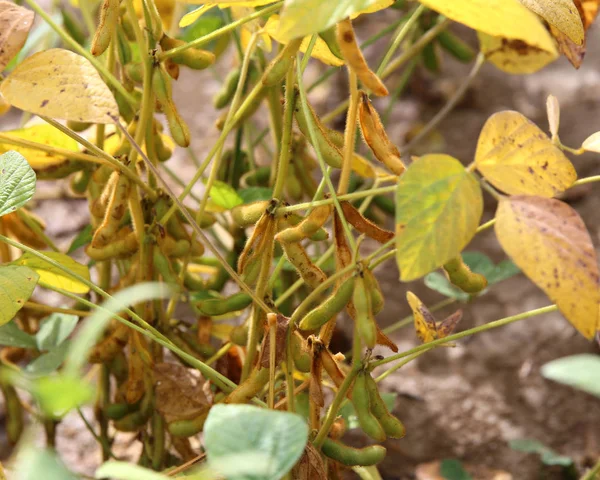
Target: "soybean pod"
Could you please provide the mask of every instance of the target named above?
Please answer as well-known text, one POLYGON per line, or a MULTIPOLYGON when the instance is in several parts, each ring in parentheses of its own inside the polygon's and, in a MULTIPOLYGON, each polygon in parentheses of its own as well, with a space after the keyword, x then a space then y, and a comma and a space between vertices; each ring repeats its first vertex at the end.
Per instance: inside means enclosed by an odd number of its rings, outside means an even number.
POLYGON ((346 19, 338 23, 336 33, 339 46, 343 57, 349 66, 356 74, 365 87, 372 91, 376 96, 387 96, 389 92, 381 80, 369 67, 357 43, 356 38, 352 24, 350 20, 346 19))
POLYGON ((246 292, 241 292, 222 299, 211 299, 199 301, 196 305, 196 307, 202 315, 213 316, 217 316, 245 309, 247 307, 252 303, 252 299, 246 292))
POLYGON ((332 319, 335 315, 342 311, 352 297, 354 289, 355 277, 351 276, 344 281, 326 300, 306 315, 300 322, 299 327, 302 330, 316 330, 332 319))
POLYGON ((365 285, 370 296, 371 300, 371 304, 372 314, 376 315, 381 312, 384 306, 384 297, 377 279, 370 269, 365 266, 363 270, 364 276, 365 285))
POLYGON ((131 191, 131 181, 127 176, 120 172, 114 172, 117 178, 111 195, 107 205, 102 224, 97 229, 92 240, 92 246, 97 247, 102 247, 111 241, 114 237, 119 228, 127 209, 127 205, 131 191))
POLYGON ((119 8, 120 0, 103 0, 100 11, 100 20, 91 44, 91 51, 92 55, 97 56, 101 55, 108 47, 111 41, 113 34, 113 32, 117 25, 119 14, 119 8))
POLYGON ((213 98, 213 103, 214 107, 218 109, 222 109, 231 102, 235 93, 237 85, 239 81, 241 74, 241 68, 237 68, 229 72, 229 73, 225 79, 221 88, 213 98))
POLYGON ((264 201, 258 201, 247 204, 240 205, 233 208, 231 212, 232 217, 236 224, 244 228, 255 224, 265 212, 271 201, 266 200, 264 201))
POLYGON ((173 421, 167 424, 167 428, 170 434, 175 437, 190 437, 195 435, 201 431, 208 415, 208 410, 191 419, 173 421))
POLYGON ((316 265, 312 261, 305 250, 300 243, 287 243, 283 242, 281 245, 288 260, 296 269, 304 281, 310 288, 315 289, 319 285, 325 281, 327 277, 325 273, 316 265))
MULTIPOLYGON (((175 63, 184 65, 190 68, 198 70, 207 68, 213 64, 214 64, 216 57, 212 52, 197 48, 188 48, 170 57, 175 63)), ((160 40, 160 44, 163 50, 167 51, 187 44, 185 41, 172 38, 164 34, 160 40)))
MULTIPOLYGON (((308 110, 308 114, 311 115, 314 126, 316 127, 314 132, 317 146, 322 155, 325 162, 330 166, 334 168, 341 168, 343 161, 343 154, 339 147, 336 146, 327 135, 327 130, 322 124, 316 115, 311 106, 307 104, 308 110)), ((300 130, 309 143, 313 144, 313 140, 310 134, 310 130, 308 126, 308 120, 300 103, 300 94, 296 95, 295 116, 297 124, 300 130)))
POLYGON ((291 337, 291 348, 292 356, 294 363, 295 367, 301 372, 305 373, 309 373, 311 368, 312 358, 309 350, 305 340, 298 332, 294 332, 291 337))
POLYGON ((95 247, 91 244, 86 247, 85 251, 88 256, 94 260, 101 261, 109 259, 126 257, 136 252, 139 246, 137 234, 128 227, 125 227, 120 230, 125 234, 122 236, 117 232, 117 239, 101 247, 95 247))
POLYGON ((359 449, 348 446, 336 440, 326 437, 321 448, 324 455, 346 466, 371 466, 379 463, 386 457, 386 451, 385 447, 378 445, 369 446, 359 449))
POLYGON ((340 203, 345 219, 360 233, 364 234, 382 244, 386 243, 394 238, 394 232, 382 228, 377 225, 362 215, 359 210, 354 207, 350 202, 344 201, 340 203))
POLYGON ((382 426, 371 410, 371 402, 370 395, 367 389, 366 377, 367 373, 361 370, 357 376, 351 394, 352 404, 354 405, 359 423, 365 434, 377 441, 384 442, 387 436, 382 426))
POLYGON ((372 151, 375 157, 395 174, 400 175, 407 169, 401 159, 400 153, 398 149, 390 140, 386 132, 378 114, 371 104, 369 99, 366 93, 361 91, 359 103, 359 122, 364 141, 372 151))
POLYGON ((389 412, 378 390, 377 384, 370 374, 365 372, 365 381, 370 400, 371 411, 381 425, 388 436, 392 438, 401 438, 405 436, 405 428, 401 421, 389 412))
POLYGON ((271 62, 266 68, 261 80, 262 84, 267 87, 275 86, 281 82, 285 76, 286 73, 292 66, 303 39, 300 37, 289 42, 271 62))
POLYGON ((279 232, 274 238, 280 242, 289 243, 299 242, 317 233, 326 222, 333 211, 333 204, 328 204, 326 205, 321 205, 314 208, 307 217, 295 226, 287 228, 279 232))
POLYGON ((355 310, 355 319, 357 330, 363 343, 369 348, 375 348, 377 337, 377 329, 375 321, 372 314, 371 298, 363 277, 359 276, 356 280, 353 295, 353 303, 355 310))
POLYGON ((443 267, 451 283, 467 293, 474 294, 481 292, 487 287, 487 279, 483 275, 473 272, 466 263, 465 264, 461 256, 458 256, 446 263, 443 267))
POLYGON ((157 100, 161 105, 167 119, 171 135, 176 144, 184 148, 190 145, 190 132, 187 125, 180 116, 172 100, 172 95, 171 78, 165 70, 163 66, 159 64, 154 67, 152 79, 152 87, 157 100))

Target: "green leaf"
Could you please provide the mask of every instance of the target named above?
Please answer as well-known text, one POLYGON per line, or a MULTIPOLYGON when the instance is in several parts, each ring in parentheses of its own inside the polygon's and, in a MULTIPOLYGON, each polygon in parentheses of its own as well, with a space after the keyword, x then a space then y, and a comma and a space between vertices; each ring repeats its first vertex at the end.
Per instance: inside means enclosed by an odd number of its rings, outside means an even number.
POLYGON ((510 447, 514 450, 526 453, 535 453, 540 455, 542 463, 549 466, 558 465, 565 467, 567 467, 573 464, 573 460, 569 457, 560 455, 539 441, 532 439, 517 439, 509 442, 510 447))
POLYGON ((38 349, 42 351, 45 350, 49 350, 59 345, 64 342, 75 328, 78 321, 78 316, 59 313, 53 313, 53 314, 45 318, 41 322, 40 327, 35 337, 36 339, 38 349))
POLYGON ((380 0, 340 0, 334 1, 312 0, 285 0, 284 7, 280 19, 279 35, 282 37, 282 41, 286 42, 292 39, 306 36, 321 32, 333 26, 340 21, 375 4, 380 0))
POLYGON ((33 387, 33 393, 46 415, 55 418, 61 418, 71 410, 80 406, 88 402, 94 398, 94 390, 92 386, 81 379, 70 375, 57 375, 53 376, 45 376, 36 380, 33 387))
MULTIPOLYGON (((26 252, 18 259, 12 262, 13 265, 21 265, 29 267, 37 272, 40 276, 39 281, 68 291, 74 293, 85 293, 89 292, 89 287, 51 263, 28 252, 26 252)), ((74 273, 90 281, 90 276, 88 267, 77 262, 68 256, 59 252, 42 252, 45 256, 67 268, 74 273)))
POLYGON ((41 355, 27 365, 25 371, 31 375, 38 376, 48 375, 54 372, 63 364, 69 347, 69 342, 67 341, 45 353, 41 355))
POLYGON ((210 196, 213 202, 220 207, 229 210, 236 206, 244 203, 243 199, 238 194, 234 188, 224 182, 216 180, 210 191, 210 196))
POLYGON ((15 315, 23 306, 26 301, 30 298, 39 279, 39 275, 28 267, 5 265, 0 267, 0 325, 3 325, 13 319, 15 315))
POLYGON ((120 461, 108 461, 101 465, 95 472, 95 478, 111 478, 117 480, 168 480, 170 477, 131 463, 120 461))
POLYGON ((410 281, 422 277, 457 256, 475 235, 483 210, 483 200, 480 186, 472 174, 455 158, 441 154, 431 154, 417 159, 399 179, 396 194, 396 237, 397 259, 401 281, 410 281))
MULTIPOLYGON (((463 252, 461 255, 466 265, 474 272, 485 276, 488 281, 488 287, 511 277, 521 272, 511 260, 505 260, 495 265, 489 257, 482 253, 478 252, 463 252)), ((463 302, 467 302, 471 296, 450 283, 446 276, 439 272, 432 272, 425 277, 425 285, 429 288, 440 293, 445 296, 456 299, 463 302)), ((484 294, 487 290, 481 291, 478 295, 484 294)))
POLYGON ((244 189, 239 190, 238 193, 244 204, 253 203, 251 202, 269 200, 273 197, 273 189, 265 187, 249 187, 244 189))
POLYGON ((35 337, 31 336, 24 332, 13 322, 10 322, 0 327, 0 345, 5 346, 9 346, 22 348, 35 349, 37 348, 35 337))
POLYGON ((218 11, 213 12, 209 11, 188 27, 184 28, 179 38, 188 42, 192 41, 209 34, 223 26, 223 20, 219 15, 218 11))
POLYGON ((105 302, 101 307, 96 309, 83 323, 72 342, 67 355, 67 361, 64 371, 73 376, 78 375, 85 364, 87 360, 89 350, 93 347, 112 318, 113 314, 120 312, 129 306, 151 300, 169 298, 174 291, 163 283, 143 283, 124 289, 105 302))
POLYGON ((44 480, 77 480, 77 477, 67 469, 56 454, 56 453, 48 449, 42 449, 32 441, 26 443, 24 448, 18 454, 14 471, 18 473, 19 480, 39 480, 43 477, 44 480))
POLYGON ((472 480, 472 476, 467 472, 459 461, 454 459, 446 459, 441 462, 440 467, 440 473, 441 477, 447 480, 472 480))
POLYGON ((591 394, 600 398, 600 356, 591 354, 580 354, 561 358, 550 362, 542 366, 541 372, 544 377, 551 380, 568 385, 591 394))
POLYGON ((270 480, 278 480, 291 470, 302 454, 308 438, 308 426, 301 416, 291 413, 264 409, 248 405, 215 405, 211 409, 205 424, 204 431, 205 446, 209 462, 219 462, 219 458, 234 455, 262 455, 268 457, 262 464, 266 470, 260 475, 239 473, 233 476, 227 476, 231 480, 253 479, 270 480))
POLYGON ((13 212, 25 204, 32 198, 35 191, 36 181, 36 177, 35 173, 25 158, 20 154, 14 151, 10 151, 0 155, 0 216, 13 212))
POLYGON ((93 229, 91 224, 88 224, 84 229, 79 232, 72 242, 66 254, 70 254, 78 249, 90 243, 93 237, 93 229))

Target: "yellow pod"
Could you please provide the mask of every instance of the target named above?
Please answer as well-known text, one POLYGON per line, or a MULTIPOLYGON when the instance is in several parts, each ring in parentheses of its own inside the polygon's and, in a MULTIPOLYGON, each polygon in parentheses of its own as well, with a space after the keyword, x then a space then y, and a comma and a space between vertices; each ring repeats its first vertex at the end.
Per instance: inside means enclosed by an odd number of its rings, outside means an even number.
POLYGON ((120 230, 127 233, 121 238, 117 233, 117 239, 101 247, 95 247, 90 244, 85 249, 87 255, 91 258, 97 261, 101 261, 116 258, 122 258, 130 256, 137 251, 139 246, 137 234, 128 227, 124 227, 120 230))
POLYGON ((400 153, 398 149, 390 140, 386 133, 383 125, 377 112, 372 106, 366 93, 361 91, 359 105, 359 121, 363 138, 377 159, 389 168, 395 175, 400 175, 407 169, 401 159, 400 153))
POLYGON ((118 230, 125 214, 131 191, 131 182, 128 177, 120 172, 116 172, 117 178, 109 201, 107 205, 102 224, 97 229, 91 242, 93 247, 102 247, 111 241, 118 230))
POLYGON ((462 290, 467 293, 474 294, 481 292, 486 288, 488 283, 486 278, 482 275, 474 272, 465 264, 461 256, 459 255, 445 264, 443 267, 450 282, 462 290))
POLYGON ((100 20, 91 44, 91 51, 92 55, 97 56, 101 55, 108 48, 119 18, 119 8, 120 0, 103 0, 100 12, 100 20))
POLYGON ((298 225, 284 229, 275 236, 275 239, 281 242, 288 243, 299 242, 317 233, 326 222, 332 213, 333 211, 333 205, 331 204, 317 206, 313 209, 308 216, 303 219, 298 225))
MULTIPOLYGON (((170 57, 173 62, 187 66, 193 69, 204 69, 214 64, 216 56, 212 52, 192 47, 170 57)), ((185 41, 169 37, 164 35, 160 40, 160 44, 164 51, 170 50, 188 44, 185 41)))
POLYGON ((327 278, 326 274, 316 265, 312 261, 305 250, 300 243, 291 243, 283 242, 281 245, 288 260, 296 269, 304 281, 310 288, 314 289, 326 280, 327 278))
POLYGON ((377 96, 387 96, 389 92, 381 80, 369 67, 357 43, 352 23, 349 19, 345 19, 337 24, 337 28, 336 35, 340 50, 349 67, 354 71, 361 82, 377 96))
POLYGON ((234 207, 231 211, 232 219, 241 227, 247 227, 255 224, 265 212, 271 201, 266 200, 264 201, 257 201, 249 204, 245 204, 234 207))

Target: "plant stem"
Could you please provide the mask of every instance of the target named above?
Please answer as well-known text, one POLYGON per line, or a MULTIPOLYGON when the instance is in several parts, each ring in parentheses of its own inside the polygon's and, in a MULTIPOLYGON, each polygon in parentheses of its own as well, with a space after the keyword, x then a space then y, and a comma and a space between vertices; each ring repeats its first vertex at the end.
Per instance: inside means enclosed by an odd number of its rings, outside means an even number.
POLYGON ((384 72, 392 57, 402 42, 407 36, 426 8, 422 3, 413 12, 406 23, 404 23, 385 54, 377 70, 377 75, 380 75, 384 72))
POLYGON ((403 149, 403 153, 408 153, 422 140, 437 127, 442 120, 449 114, 462 98, 480 71, 485 62, 485 55, 480 52, 477 57, 474 66, 459 88, 443 107, 427 124, 403 149))
POLYGON ((597 480, 598 476, 600 476, 600 458, 593 468, 587 472, 582 478, 581 476, 581 480, 597 480))
POLYGON ((347 193, 349 185, 350 176, 352 169, 352 160, 354 154, 358 115, 358 105, 359 101, 358 94, 358 82, 356 73, 348 66, 349 82, 350 100, 347 117, 344 138, 343 165, 338 186, 338 194, 342 195, 347 193))
POLYGON ((393 361, 407 357, 424 350, 472 335, 512 323, 521 320, 547 313, 553 312, 558 310, 556 304, 540 308, 498 320, 461 332, 449 336, 444 338, 435 340, 418 346, 406 351, 383 359, 370 364, 375 367, 389 363, 393 361))
POLYGON ((423 350, 412 355, 404 359, 403 361, 399 362, 387 370, 374 380, 378 383, 384 380, 388 376, 392 373, 396 371, 412 361, 421 355, 427 352, 432 349, 436 347, 432 347, 429 349, 423 350))
POLYGON ((164 60, 180 53, 190 48, 198 47, 218 38, 222 35, 234 30, 239 26, 258 18, 269 15, 275 12, 283 5, 283 1, 280 1, 272 5, 261 10, 255 12, 250 15, 229 24, 179 47, 162 52, 158 57, 160 61, 164 60))
POLYGON ((295 74, 294 65, 292 65, 286 74, 285 99, 285 103, 283 127, 281 145, 277 167, 276 179, 272 197, 277 199, 281 196, 287 177, 291 154, 293 126, 293 120, 295 100, 294 84, 295 82, 295 74))
POLYGON ((91 313, 87 311, 72 309, 65 308, 55 307, 44 305, 29 301, 24 304, 23 308, 42 312, 51 313, 58 313, 77 316, 81 317, 85 317, 91 315, 91 313))

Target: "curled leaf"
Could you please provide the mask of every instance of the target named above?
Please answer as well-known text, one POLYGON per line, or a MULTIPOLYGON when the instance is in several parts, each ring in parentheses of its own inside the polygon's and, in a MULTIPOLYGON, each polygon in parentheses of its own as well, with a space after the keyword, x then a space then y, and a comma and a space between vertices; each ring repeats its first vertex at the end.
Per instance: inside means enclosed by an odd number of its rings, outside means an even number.
POLYGON ((4 70, 6 66, 21 49, 24 45, 34 20, 34 13, 23 7, 7 1, 0 1, 0 71, 4 70))

